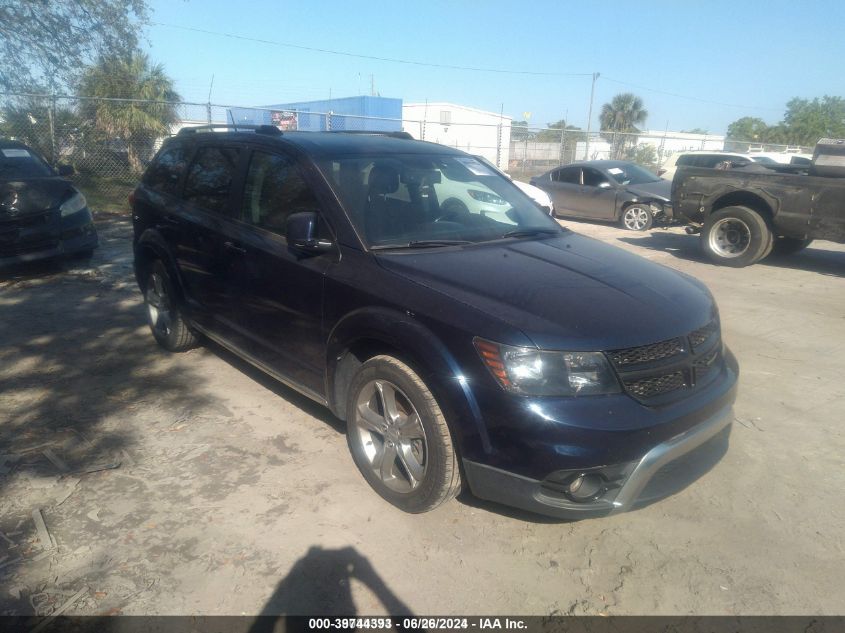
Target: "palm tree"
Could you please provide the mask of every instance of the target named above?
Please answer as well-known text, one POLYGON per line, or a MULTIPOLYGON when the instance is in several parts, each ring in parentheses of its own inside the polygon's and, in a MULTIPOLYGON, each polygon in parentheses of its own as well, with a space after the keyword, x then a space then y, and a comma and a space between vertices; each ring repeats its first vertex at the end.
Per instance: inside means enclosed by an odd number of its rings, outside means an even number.
POLYGON ((100 99, 84 100, 80 108, 84 117, 93 122, 96 129, 106 135, 108 140, 119 139, 125 146, 130 169, 134 173, 140 173, 143 168, 143 159, 151 154, 156 139, 169 134, 171 125, 177 121, 177 114, 174 102, 180 99, 174 88, 173 80, 167 76, 161 64, 151 65, 149 58, 144 52, 136 51, 127 55, 101 59, 83 73, 80 85, 82 95, 100 99))
POLYGON ((649 113, 644 108, 643 100, 632 93, 619 93, 611 101, 603 105, 600 114, 600 120, 602 135, 611 142, 612 156, 615 160, 622 156, 628 146, 632 147, 636 145, 636 137, 632 134, 641 131, 635 126, 643 124, 646 120, 649 113))

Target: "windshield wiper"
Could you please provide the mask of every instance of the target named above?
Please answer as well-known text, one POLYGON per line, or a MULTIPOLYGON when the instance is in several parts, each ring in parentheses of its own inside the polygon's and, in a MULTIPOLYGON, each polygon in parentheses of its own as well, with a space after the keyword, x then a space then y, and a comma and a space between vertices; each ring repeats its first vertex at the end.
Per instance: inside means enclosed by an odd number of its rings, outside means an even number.
POLYGON ((556 234, 561 232, 561 229, 545 228, 530 228, 526 229, 519 229, 510 231, 505 233, 501 238, 516 237, 529 237, 542 234, 556 234))
POLYGON ((404 244, 382 245, 371 246, 370 250, 400 249, 401 248, 419 248, 442 247, 448 246, 472 244, 474 242, 466 240, 432 239, 427 240, 413 240, 404 244))

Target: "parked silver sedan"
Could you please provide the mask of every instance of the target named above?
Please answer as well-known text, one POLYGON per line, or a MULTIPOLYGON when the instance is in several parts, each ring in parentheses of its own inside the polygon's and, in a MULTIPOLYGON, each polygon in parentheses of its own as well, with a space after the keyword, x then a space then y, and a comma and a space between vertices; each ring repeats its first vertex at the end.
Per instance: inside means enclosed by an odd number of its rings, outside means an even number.
POLYGON ((658 220, 670 217, 671 181, 662 179, 638 165, 626 161, 597 160, 582 162, 556 168, 531 179, 531 184, 547 192, 553 200, 555 215, 619 223, 626 229, 638 231, 648 230, 658 220))

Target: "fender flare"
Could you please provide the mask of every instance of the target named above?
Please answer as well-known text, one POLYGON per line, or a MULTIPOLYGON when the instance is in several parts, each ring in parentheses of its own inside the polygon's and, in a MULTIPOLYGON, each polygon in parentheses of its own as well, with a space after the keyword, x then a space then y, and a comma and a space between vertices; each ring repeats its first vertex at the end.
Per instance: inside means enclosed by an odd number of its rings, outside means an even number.
POLYGON ((432 390, 441 407, 450 409, 447 418, 459 443, 465 435, 477 435, 484 451, 488 453, 492 451, 489 437, 476 398, 462 374, 458 362, 442 341, 411 312, 382 307, 360 308, 346 315, 333 327, 328 339, 326 355, 326 393, 330 408, 337 414, 342 412, 345 402, 337 402, 336 370, 344 357, 357 342, 368 340, 379 342, 405 355, 422 373, 421 377, 432 390))
POLYGON ((143 250, 151 251, 155 256, 164 261, 171 276, 178 286, 177 290, 182 298, 184 295, 184 287, 180 272, 175 260, 166 242, 159 232, 153 228, 148 228, 141 235, 133 246, 134 258, 134 269, 137 283, 142 290, 145 279, 142 278, 142 271, 139 266, 140 262, 139 253, 143 250))

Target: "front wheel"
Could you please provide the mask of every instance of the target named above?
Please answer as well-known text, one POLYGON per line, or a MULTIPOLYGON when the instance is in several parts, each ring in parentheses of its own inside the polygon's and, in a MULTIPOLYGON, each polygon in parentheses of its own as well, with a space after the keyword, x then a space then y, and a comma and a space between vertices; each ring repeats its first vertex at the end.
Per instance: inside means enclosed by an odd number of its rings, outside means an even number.
POLYGON ((772 234, 766 221, 762 216, 751 208, 740 206, 733 206, 724 208, 710 214, 706 219, 701 234, 702 246, 708 256, 714 263, 734 267, 742 267, 750 265, 765 257, 772 250, 773 240, 772 234))
POLYGON ((382 355, 370 359, 363 364, 352 380, 347 401, 347 440, 354 462, 371 487, 386 500, 406 512, 419 513, 429 511, 455 496, 462 488, 457 454, 444 416, 431 392, 419 376, 407 365, 394 357, 382 355))
POLYGON ((622 214, 621 221, 623 227, 629 230, 636 231, 645 231, 651 228, 653 224, 653 215, 649 206, 637 204, 633 204, 625 208, 622 214))

